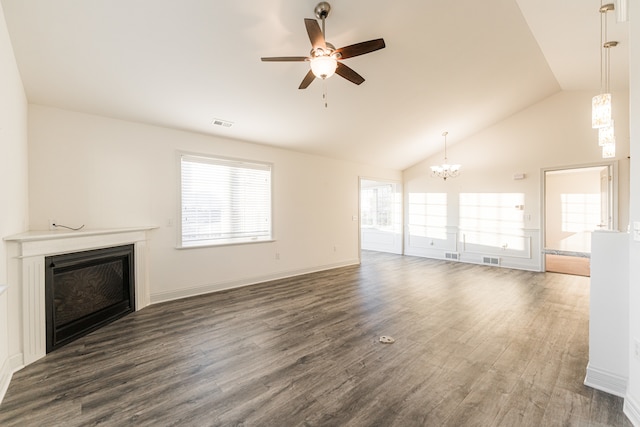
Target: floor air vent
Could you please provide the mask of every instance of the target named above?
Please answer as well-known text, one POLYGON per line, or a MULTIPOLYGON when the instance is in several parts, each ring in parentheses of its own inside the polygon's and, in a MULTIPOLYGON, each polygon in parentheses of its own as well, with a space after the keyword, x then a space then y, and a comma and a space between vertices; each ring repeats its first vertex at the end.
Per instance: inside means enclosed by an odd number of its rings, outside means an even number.
POLYGON ((445 252, 445 259, 450 260, 459 260, 459 254, 457 253, 445 252))
POLYGON ((494 265, 500 265, 500 258, 496 257, 483 257, 483 264, 494 265))

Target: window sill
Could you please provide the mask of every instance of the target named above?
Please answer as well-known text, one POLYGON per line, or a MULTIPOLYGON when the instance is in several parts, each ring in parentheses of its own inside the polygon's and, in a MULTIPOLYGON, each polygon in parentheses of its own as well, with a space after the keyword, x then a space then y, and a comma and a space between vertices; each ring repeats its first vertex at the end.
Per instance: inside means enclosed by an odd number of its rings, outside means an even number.
POLYGON ((268 239, 247 240, 241 241, 228 241, 213 243, 205 243, 186 245, 179 245, 175 248, 179 250, 184 250, 206 248, 210 248, 230 246, 246 245, 267 243, 271 243, 276 241, 275 239, 272 238, 268 239))

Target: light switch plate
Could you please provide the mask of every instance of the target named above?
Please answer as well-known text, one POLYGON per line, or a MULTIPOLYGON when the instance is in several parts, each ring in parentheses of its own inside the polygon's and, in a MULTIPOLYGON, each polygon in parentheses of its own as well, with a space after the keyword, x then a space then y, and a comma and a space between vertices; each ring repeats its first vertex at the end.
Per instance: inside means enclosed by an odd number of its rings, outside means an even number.
POLYGON ((633 235, 633 239, 636 241, 640 241, 640 222, 636 221, 633 224, 633 231, 632 229, 633 235))

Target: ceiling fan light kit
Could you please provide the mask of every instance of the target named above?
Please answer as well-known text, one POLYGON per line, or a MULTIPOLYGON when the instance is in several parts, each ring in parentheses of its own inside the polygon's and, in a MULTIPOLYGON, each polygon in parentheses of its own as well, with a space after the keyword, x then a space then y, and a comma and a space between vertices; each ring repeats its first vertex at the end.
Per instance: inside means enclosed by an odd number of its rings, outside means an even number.
POLYGON ((322 20, 322 29, 316 19, 304 19, 305 26, 312 46, 310 56, 282 57, 262 57, 261 60, 265 62, 310 62, 310 68, 300 84, 299 89, 305 89, 317 78, 324 80, 336 74, 357 85, 362 83, 366 80, 352 69, 343 63, 342 60, 376 51, 385 47, 385 43, 382 38, 354 44, 337 49, 325 40, 325 21, 329 14, 331 7, 328 2, 319 2, 314 9, 315 18, 322 20))
POLYGON ((325 79, 331 77, 335 72, 337 68, 337 60, 330 56, 323 55, 321 56, 316 56, 311 59, 310 62, 311 69, 314 75, 318 78, 325 79))

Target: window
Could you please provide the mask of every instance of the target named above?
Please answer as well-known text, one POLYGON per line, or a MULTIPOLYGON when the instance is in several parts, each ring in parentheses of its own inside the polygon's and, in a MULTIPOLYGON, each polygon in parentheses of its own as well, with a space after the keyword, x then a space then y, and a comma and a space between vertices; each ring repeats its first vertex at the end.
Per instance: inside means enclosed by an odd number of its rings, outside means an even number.
POLYGON ((585 194, 561 194, 562 216, 562 232, 577 232, 592 231, 597 229, 601 221, 601 197, 599 193, 589 193, 585 194))
POLYGON ((524 219, 522 210, 524 206, 524 193, 461 193, 460 198, 460 227, 467 243, 496 247, 505 249, 509 248, 519 250, 523 249, 524 219))
POLYGON ((410 193, 408 206, 409 214, 409 228, 411 236, 416 236, 435 239, 447 239, 447 193, 410 193))
POLYGON ((180 158, 181 168, 181 247, 188 247, 272 240, 271 200, 271 164, 184 154, 180 158))
POLYGON ((377 185, 372 181, 368 181, 362 180, 363 184, 374 185, 376 186, 361 187, 361 223, 362 227, 393 231, 394 225, 394 203, 396 198, 395 185, 390 183, 377 185))

